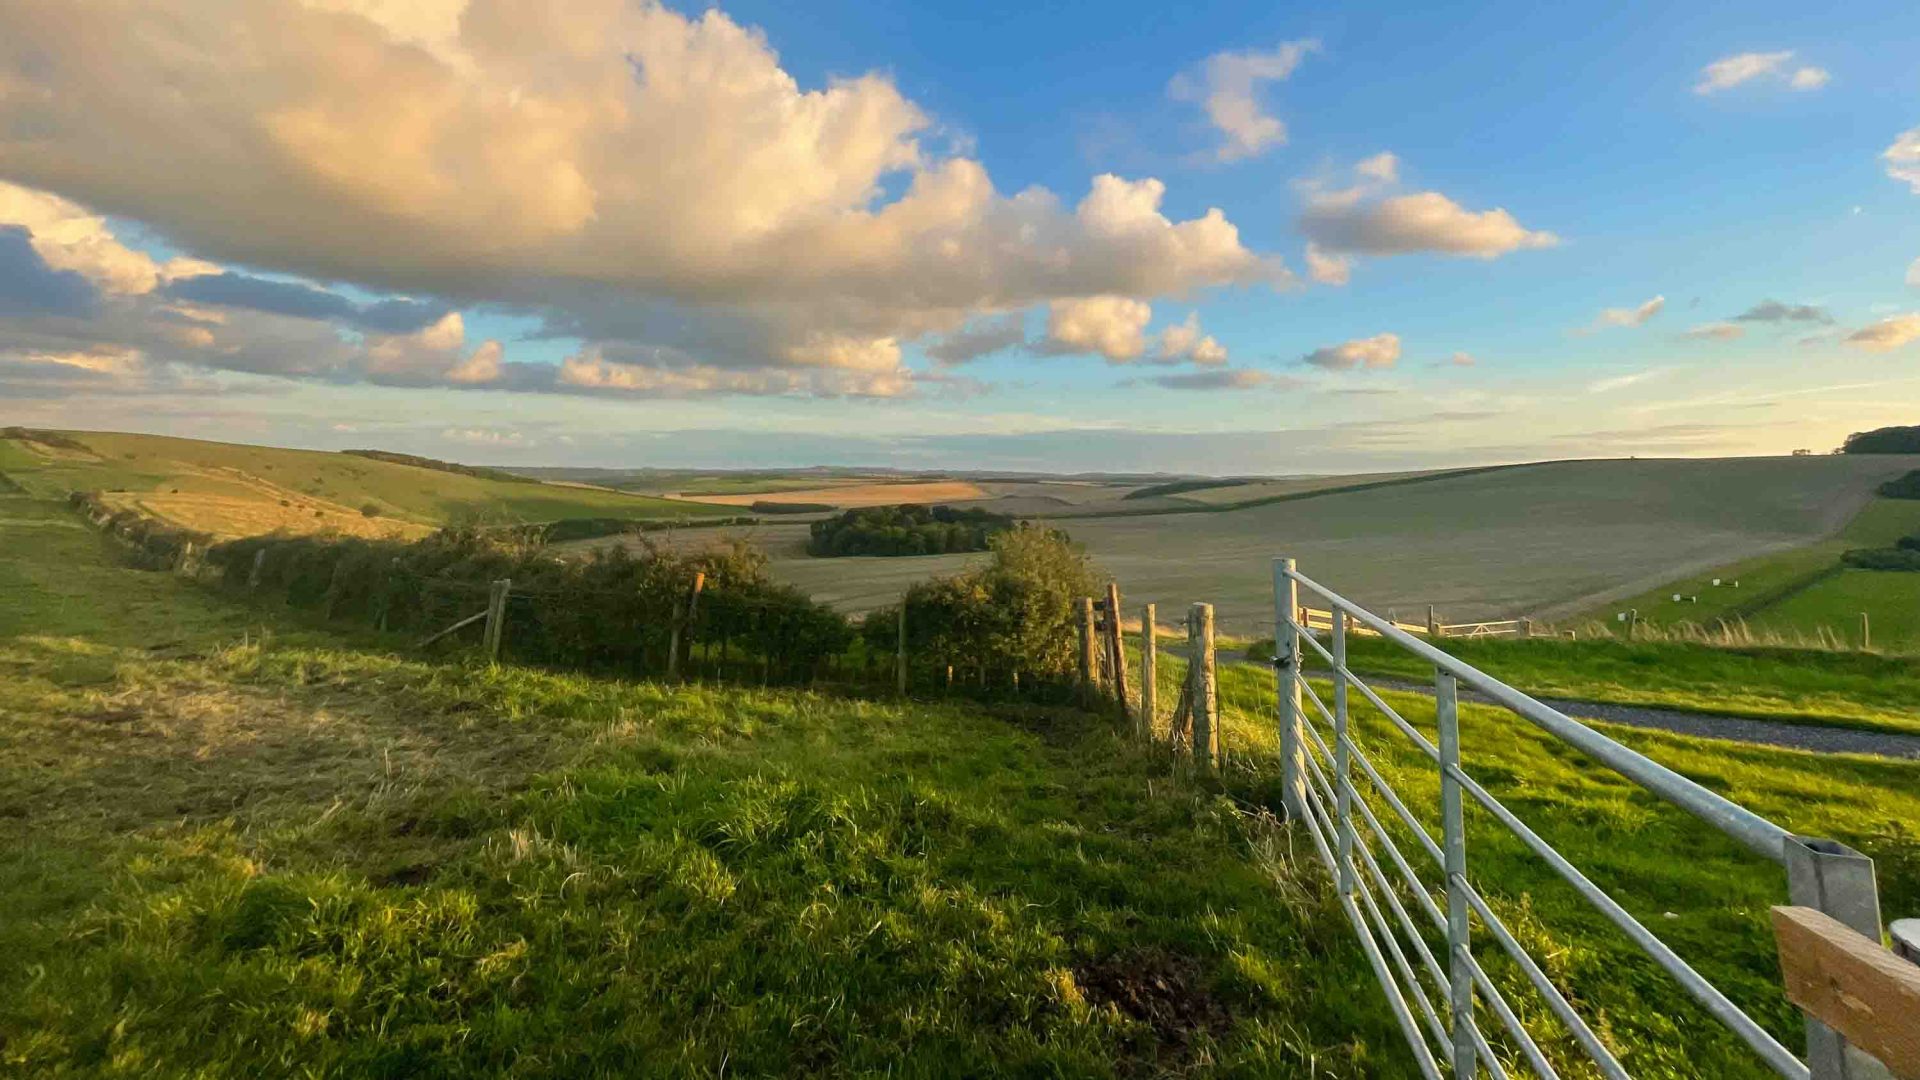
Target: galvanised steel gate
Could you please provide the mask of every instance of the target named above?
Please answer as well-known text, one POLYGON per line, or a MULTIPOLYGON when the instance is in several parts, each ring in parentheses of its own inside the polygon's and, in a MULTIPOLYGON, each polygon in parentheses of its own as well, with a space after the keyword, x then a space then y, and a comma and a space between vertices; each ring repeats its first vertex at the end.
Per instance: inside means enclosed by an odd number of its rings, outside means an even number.
POLYGON ((1836 842, 1795 835, 1428 644, 1299 573, 1291 558, 1274 563, 1277 680, 1283 788, 1291 819, 1303 823, 1337 883, 1339 897, 1423 1074, 1433 1079, 1509 1075, 1476 1018, 1476 1002, 1484 1004, 1533 1073, 1553 1078, 1558 1072, 1469 947, 1474 921, 1497 943, 1603 1076, 1625 1079, 1627 1072, 1473 885, 1466 840, 1464 802, 1472 799, 1531 850, 1779 1075, 1794 1078, 1865 1080, 1879 1067, 1809 1016, 1805 1062, 1770 1034, 1462 769, 1457 705, 1461 685, 1470 688, 1784 868, 1787 902, 1820 910, 1877 942, 1882 934, 1872 860, 1836 842), (1433 764, 1439 777, 1441 837, 1435 839, 1353 739, 1347 700, 1356 690, 1433 764), (1347 668, 1347 633, 1363 626, 1433 665, 1436 740, 1430 740, 1347 668), (1441 875, 1438 889, 1425 882, 1382 823, 1380 813, 1393 814, 1441 875), (1333 613, 1326 645, 1299 620, 1303 589, 1333 613), (1330 704, 1305 679, 1308 654, 1318 654, 1333 682, 1330 704), (1444 959, 1429 945, 1428 935, 1444 942, 1444 959))

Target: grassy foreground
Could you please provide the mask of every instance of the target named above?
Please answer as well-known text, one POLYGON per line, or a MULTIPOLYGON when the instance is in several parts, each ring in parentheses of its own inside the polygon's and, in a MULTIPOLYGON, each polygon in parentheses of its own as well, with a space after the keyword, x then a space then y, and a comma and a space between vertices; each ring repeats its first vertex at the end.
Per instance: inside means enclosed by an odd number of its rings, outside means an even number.
MULTIPOLYGON (((305 627, 279 612, 239 608, 169 576, 120 569, 102 540, 44 501, 0 496, 0 594, 22 598, 0 610, 0 995, 0 1066, 27 1076, 753 1075, 757 1074, 1403 1076, 1412 1063, 1304 840, 1257 811, 1275 803, 1269 676, 1223 665, 1229 769, 1215 784, 1116 738, 1106 717, 1036 707, 858 701, 816 693, 664 686, 407 657, 392 642, 305 627)), ((1469 768, 1717 981, 1795 1044, 1762 921, 1781 894, 1777 871, 1494 710, 1464 709, 1469 768)), ((1637 1076, 1759 1075, 1755 1066, 1539 866, 1477 816, 1469 822, 1473 874, 1637 1076)), ((1920 767, 1616 731, 1616 736, 1788 825, 1852 842, 1877 857, 1888 914, 1920 910, 1920 767)), ((1435 804, 1429 772, 1361 709, 1360 737, 1418 809, 1435 804)), ((1418 697, 1393 695, 1394 704, 1422 724, 1418 697)), ((1163 701, 1170 705, 1178 664, 1163 663, 1163 701)))
POLYGON ((185 1076, 370 1075, 1140 1074, 1400 1075, 1405 1054, 1336 909, 1297 882, 1272 825, 1155 768, 1083 713, 852 701, 808 693, 682 688, 404 659, 381 646, 281 625, 262 643, 264 613, 233 609, 169 577, 117 569, 97 538, 50 507, 0 498, 0 540, 27 557, 0 563, 0 589, 13 598, 0 627, 0 865, 0 1070, 27 1075, 185 1076))

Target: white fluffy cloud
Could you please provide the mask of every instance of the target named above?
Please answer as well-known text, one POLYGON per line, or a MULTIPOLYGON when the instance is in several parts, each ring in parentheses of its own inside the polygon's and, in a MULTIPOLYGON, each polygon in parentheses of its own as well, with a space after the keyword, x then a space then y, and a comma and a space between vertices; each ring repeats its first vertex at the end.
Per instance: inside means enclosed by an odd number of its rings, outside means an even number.
POLYGON ((1854 332, 1845 339, 1846 343, 1868 351, 1887 351, 1903 346, 1920 338, 1920 313, 1907 313, 1886 318, 1854 332))
POLYGON ((1122 296, 1106 295, 1057 300, 1049 304, 1045 343, 1049 351, 1064 353, 1098 353, 1113 362, 1127 362, 1139 358, 1146 349, 1145 329, 1152 316, 1151 306, 1145 302, 1122 296))
POLYGON ((1354 167, 1354 184, 1339 189, 1316 183, 1304 184, 1307 198, 1298 225, 1310 241, 1309 272, 1318 282, 1343 284, 1350 264, 1337 258, 1342 255, 1401 255, 1427 252, 1489 259, 1523 249, 1552 247, 1559 241, 1553 233, 1526 229, 1505 208, 1474 212, 1435 191, 1396 195, 1389 193, 1399 180, 1399 160, 1387 152, 1363 160, 1354 167))
MULTIPOLYGON (((629 367, 661 363, 664 383, 729 382, 685 376, 699 365, 755 371, 847 370, 860 385, 905 384, 901 344, 958 330, 972 320, 1075 297, 1118 296, 1137 300, 1284 277, 1280 263, 1250 251, 1219 209, 1177 222, 1161 212, 1161 182, 1100 175, 1075 206, 1041 189, 1001 194, 979 162, 922 145, 932 121, 887 78, 873 73, 803 88, 760 34, 713 9, 691 18, 645 0, 587 0, 559 7, 537 0, 268 0, 213 5, 192 0, 0 0, 10 48, 0 52, 0 131, 32 131, 33 139, 0 139, 0 172, 96 224, 100 213, 139 219, 205 258, 453 303, 502 303, 543 316, 555 332, 633 348, 629 367)), ((93 241, 33 228, 43 258, 146 292, 168 272, 93 241)), ((458 368, 475 386, 488 371, 512 372, 484 361, 458 368)), ((1245 67, 1255 85, 1277 60, 1245 67)))
POLYGON ((1318 243, 1309 241, 1305 250, 1305 263, 1309 278, 1316 283, 1337 286, 1347 285, 1350 281, 1353 260, 1346 256, 1330 253, 1321 248, 1318 243))
POLYGON ((1464 351, 1456 351, 1448 358, 1448 364, 1457 367, 1471 367, 1476 365, 1477 361, 1473 355, 1464 351))
POLYGON ((1587 329, 1591 331, 1612 328, 1642 326, 1664 308, 1666 302, 1664 296, 1656 296, 1632 308, 1604 308, 1587 329))
POLYGON ((1793 50, 1770 52, 1750 52, 1731 55, 1712 62, 1703 68, 1694 89, 1695 93, 1705 95, 1723 91, 1759 78, 1782 81, 1793 90, 1802 91, 1819 89, 1832 78, 1827 70, 1813 66, 1792 67, 1793 50))
POLYGON ((1319 348, 1308 354, 1303 360, 1308 364, 1328 370, 1349 370, 1359 368, 1376 369, 1391 368, 1401 356, 1401 344, 1397 334, 1385 333, 1366 338, 1352 340, 1336 345, 1319 348))
POLYGON ((1190 312, 1187 318, 1181 323, 1166 327, 1160 335, 1159 354, 1162 360, 1168 362, 1190 361, 1201 366, 1217 366, 1225 364, 1228 358, 1227 350, 1214 337, 1205 334, 1201 328, 1197 312, 1190 312))
POLYGON ((1373 255, 1393 255, 1426 252, 1490 259, 1522 249, 1552 247, 1559 241, 1552 233, 1525 229, 1505 208, 1471 212, 1439 192, 1424 192, 1372 200, 1329 197, 1311 200, 1301 220, 1301 228, 1312 240, 1327 250, 1373 255))
POLYGON ((1887 174, 1891 178, 1908 184, 1914 193, 1920 194, 1920 127, 1915 127, 1900 134, 1882 154, 1887 174))
POLYGON ((1266 111, 1259 96, 1262 85, 1288 79, 1306 55, 1319 47, 1316 41, 1306 40, 1283 43, 1273 50, 1225 51, 1208 56, 1197 73, 1177 76, 1169 86, 1169 93, 1177 99, 1199 102, 1224 141, 1213 153, 1217 161, 1230 162, 1256 156, 1287 141, 1286 124, 1266 111))

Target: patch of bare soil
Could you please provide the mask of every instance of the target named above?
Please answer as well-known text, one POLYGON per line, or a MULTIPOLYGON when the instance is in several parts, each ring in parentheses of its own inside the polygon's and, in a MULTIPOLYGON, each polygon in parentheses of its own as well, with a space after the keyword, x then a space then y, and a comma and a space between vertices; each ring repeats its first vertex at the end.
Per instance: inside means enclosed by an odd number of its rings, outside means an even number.
POLYGON ((1154 950, 1130 950, 1083 965, 1074 972, 1075 981, 1088 1001, 1095 1005, 1112 1005, 1122 1014, 1147 1026, 1152 1032, 1162 1057, 1185 1057, 1201 1035, 1216 1039, 1230 1028, 1232 1019, 1226 1007, 1207 989, 1204 969, 1195 959, 1154 950))

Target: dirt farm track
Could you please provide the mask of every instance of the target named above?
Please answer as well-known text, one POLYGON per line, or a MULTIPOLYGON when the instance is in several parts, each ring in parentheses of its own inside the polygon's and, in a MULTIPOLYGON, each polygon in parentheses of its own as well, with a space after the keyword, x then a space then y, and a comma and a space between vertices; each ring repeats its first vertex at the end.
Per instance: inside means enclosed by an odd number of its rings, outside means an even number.
MULTIPOLYGON (((1270 622, 1270 560, 1276 553, 1294 556, 1305 573, 1363 603, 1411 614, 1432 603, 1450 620, 1526 615, 1549 620, 1706 568, 1807 543, 1835 532, 1869 499, 1876 484, 1920 465, 1918 457, 1888 455, 1557 462, 1220 512, 1084 518, 1061 522, 1124 587, 1128 607, 1148 601, 1159 603, 1163 621, 1192 601, 1213 602, 1223 633, 1252 634, 1270 622)), ((801 550, 807 526, 783 523, 736 530, 688 530, 679 542, 704 542, 718 535, 749 535, 773 555, 775 575, 855 613, 890 602, 914 579, 955 572, 981 556, 812 559, 801 550)))

